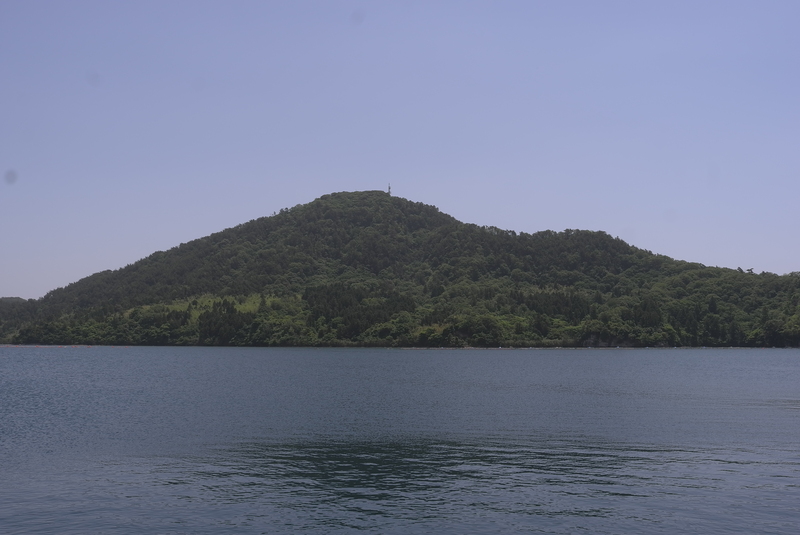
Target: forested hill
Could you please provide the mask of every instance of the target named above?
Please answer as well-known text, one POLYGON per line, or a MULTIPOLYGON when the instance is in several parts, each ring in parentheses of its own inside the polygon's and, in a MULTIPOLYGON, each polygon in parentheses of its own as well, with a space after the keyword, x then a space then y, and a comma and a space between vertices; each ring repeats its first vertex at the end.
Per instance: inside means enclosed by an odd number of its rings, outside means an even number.
POLYGON ((371 345, 390 346, 718 346, 796 346, 800 344, 800 276, 750 273, 673 260, 629 245, 603 232, 579 231, 520 233, 462 223, 432 207, 376 191, 333 194, 149 256, 120 270, 97 273, 36 300, 0 299, 0 342, 35 344, 371 345))

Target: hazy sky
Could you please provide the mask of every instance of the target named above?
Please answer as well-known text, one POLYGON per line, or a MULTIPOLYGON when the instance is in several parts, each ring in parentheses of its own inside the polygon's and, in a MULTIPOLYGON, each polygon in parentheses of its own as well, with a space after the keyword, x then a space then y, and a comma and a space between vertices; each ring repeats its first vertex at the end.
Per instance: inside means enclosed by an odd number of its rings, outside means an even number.
POLYGON ((528 232, 569 228, 603 230, 636 246, 683 260, 782 273, 800 270, 800 1, 662 1, 432 2, 60 1, 0 1, 0 296, 36 297, 98 271, 120 268, 147 255, 333 192, 391 188, 394 195, 434 205, 463 221, 528 232))

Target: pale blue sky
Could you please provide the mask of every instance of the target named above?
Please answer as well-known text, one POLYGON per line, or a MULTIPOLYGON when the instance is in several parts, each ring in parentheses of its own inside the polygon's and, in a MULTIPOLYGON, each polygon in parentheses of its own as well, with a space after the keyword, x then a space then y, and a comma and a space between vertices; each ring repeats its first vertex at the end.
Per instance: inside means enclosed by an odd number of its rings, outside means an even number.
POLYGON ((705 264, 785 273, 800 270, 800 2, 670 1, 431 2, 55 1, 4 0, 0 5, 0 296, 36 297, 98 271, 122 267, 152 253, 335 191, 385 189, 390 181, 395 195, 434 205, 463 221, 528 232, 571 228, 603 230, 643 249, 705 264))

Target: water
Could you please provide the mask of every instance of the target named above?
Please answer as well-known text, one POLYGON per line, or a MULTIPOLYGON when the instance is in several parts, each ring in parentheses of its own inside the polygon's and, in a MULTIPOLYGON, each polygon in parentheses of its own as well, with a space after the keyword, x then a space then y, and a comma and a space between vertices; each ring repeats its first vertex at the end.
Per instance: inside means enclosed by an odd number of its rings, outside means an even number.
POLYGON ((800 533, 800 350, 395 350, 184 348, 0 348, 0 533, 501 533, 800 533))

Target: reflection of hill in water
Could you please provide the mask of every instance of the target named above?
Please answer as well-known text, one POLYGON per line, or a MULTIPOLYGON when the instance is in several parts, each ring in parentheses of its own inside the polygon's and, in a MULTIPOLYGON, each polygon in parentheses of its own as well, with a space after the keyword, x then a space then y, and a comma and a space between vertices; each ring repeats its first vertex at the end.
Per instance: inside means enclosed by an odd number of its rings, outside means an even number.
MULTIPOLYGON (((707 451, 642 447, 580 438, 571 441, 543 439, 524 442, 501 439, 469 442, 422 440, 323 440, 282 443, 248 442, 218 449, 213 455, 175 460, 162 465, 158 479, 176 477, 175 495, 195 496, 212 507, 237 507, 244 515, 238 522, 273 523, 278 531, 311 532, 339 531, 481 533, 538 529, 553 533, 568 533, 583 529, 601 533, 638 532, 643 521, 650 532, 676 532, 691 519, 703 525, 739 533, 747 507, 726 517, 709 518, 696 512, 697 503, 746 500, 748 482, 779 475, 780 469, 753 460, 750 451, 707 451), (664 509, 674 511, 676 516, 664 515, 664 509)), ((786 496, 778 508, 789 506, 786 496)))
POLYGON ((558 479, 604 472, 621 469, 627 464, 649 461, 642 453, 626 449, 596 448, 588 444, 555 442, 518 443, 499 440, 483 442, 387 441, 369 442, 337 440, 280 444, 251 442, 220 450, 220 456, 212 464, 226 467, 234 472, 284 481, 300 482, 313 481, 318 489, 372 489, 386 491, 402 491, 411 487, 417 490, 443 490, 451 483, 458 481, 476 484, 490 480, 496 483, 505 477, 511 480, 523 477, 530 483, 554 483, 558 479))

